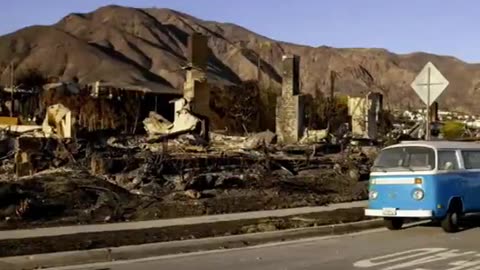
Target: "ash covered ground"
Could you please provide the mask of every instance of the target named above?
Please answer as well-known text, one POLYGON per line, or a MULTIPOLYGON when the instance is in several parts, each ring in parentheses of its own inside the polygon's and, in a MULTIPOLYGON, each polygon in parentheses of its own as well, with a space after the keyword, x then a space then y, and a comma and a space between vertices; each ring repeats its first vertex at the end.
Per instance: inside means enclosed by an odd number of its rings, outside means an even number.
POLYGON ((15 178, 13 160, 4 158, 0 186, 0 229, 7 229, 144 220, 274 209, 319 205, 367 199, 368 172, 372 159, 370 155, 364 151, 329 149, 327 145, 285 146, 259 144, 252 146, 252 140, 219 135, 208 146, 194 143, 192 137, 187 136, 161 143, 149 143, 139 138, 119 139, 114 137, 95 143, 78 141, 62 144, 45 141, 35 147, 37 154, 33 167, 40 168, 31 176, 15 178))

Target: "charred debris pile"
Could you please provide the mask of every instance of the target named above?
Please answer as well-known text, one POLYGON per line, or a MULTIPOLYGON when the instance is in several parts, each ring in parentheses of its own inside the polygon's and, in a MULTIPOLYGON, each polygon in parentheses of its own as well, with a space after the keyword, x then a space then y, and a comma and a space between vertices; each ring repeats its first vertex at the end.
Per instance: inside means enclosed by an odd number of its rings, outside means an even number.
POLYGON ((72 83, 50 82, 36 93, 5 89, 0 97, 2 104, 0 115, 17 111, 21 117, 0 117, 0 221, 0 227, 12 228, 61 224, 124 221, 225 213, 316 205, 366 199, 369 169, 377 150, 376 146, 360 146, 349 143, 352 137, 370 138, 366 141, 377 141, 380 126, 381 96, 374 93, 333 106, 336 99, 333 95, 313 107, 299 91, 299 57, 287 55, 283 57, 283 81, 281 93, 264 94, 254 82, 232 87, 226 90, 216 89, 207 83, 206 60, 209 51, 205 37, 194 35, 189 38, 189 66, 185 67, 186 79, 182 95, 178 90, 166 88, 153 91, 147 87, 117 85, 99 81, 81 88, 75 79, 72 83), (319 122, 312 115, 321 112, 328 123, 325 129, 307 129, 306 122, 319 122))
POLYGON ((188 126, 184 120, 181 127, 175 127, 175 122, 162 126, 163 117, 153 112, 144 121, 146 135, 119 135, 113 136, 100 132, 88 137, 66 138, 59 133, 61 120, 47 129, 45 125, 36 130, 21 133, 3 130, 0 184, 0 219, 5 221, 0 227, 11 228, 60 224, 70 224, 163 218, 316 205, 365 199, 369 169, 377 147, 358 147, 332 144, 327 142, 302 144, 282 144, 277 142, 277 134, 267 131, 241 136, 231 136, 196 128, 201 120, 193 121, 188 126))

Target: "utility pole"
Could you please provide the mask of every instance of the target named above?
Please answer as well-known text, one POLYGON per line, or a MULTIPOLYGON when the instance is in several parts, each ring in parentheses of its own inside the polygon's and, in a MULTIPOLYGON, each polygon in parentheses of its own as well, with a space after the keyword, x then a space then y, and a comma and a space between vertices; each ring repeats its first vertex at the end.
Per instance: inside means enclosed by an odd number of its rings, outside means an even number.
POLYGON ((334 97, 335 86, 336 72, 332 70, 330 73, 330 100, 333 101, 334 97))
POLYGON ((431 77, 431 71, 430 67, 428 67, 427 86, 427 97, 426 116, 426 136, 425 140, 427 140, 427 141, 431 139, 431 129, 430 131, 431 126, 430 121, 430 95, 431 77))
POLYGON ((14 103, 14 69, 14 65, 13 63, 14 62, 10 63, 10 81, 11 99, 11 104, 10 113, 10 117, 13 117, 14 103))
POLYGON ((335 94, 335 81, 337 77, 337 72, 331 69, 330 74, 330 85, 329 94, 327 98, 326 115, 325 115, 327 119, 327 125, 329 128, 330 124, 331 118, 333 116, 333 112, 335 108, 335 104, 334 100, 335 94))
POLYGON ((257 53, 256 51, 257 59, 257 80, 260 85, 262 74, 261 75, 262 70, 262 62, 261 53, 264 52, 265 49, 267 49, 271 48, 271 44, 268 42, 264 42, 259 45, 259 49, 257 53))

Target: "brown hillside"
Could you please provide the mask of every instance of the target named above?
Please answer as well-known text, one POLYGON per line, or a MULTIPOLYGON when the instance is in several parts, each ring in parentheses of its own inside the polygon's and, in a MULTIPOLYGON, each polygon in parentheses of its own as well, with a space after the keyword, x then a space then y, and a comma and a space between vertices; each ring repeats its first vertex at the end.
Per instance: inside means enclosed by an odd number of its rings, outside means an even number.
POLYGON ((67 79, 77 76, 82 83, 100 80, 130 84, 137 84, 169 90, 173 87, 180 88, 183 83, 184 74, 180 67, 185 64, 187 38, 193 31, 209 35, 209 44, 212 51, 209 67, 209 79, 217 83, 237 84, 244 80, 257 79, 257 55, 261 55, 263 84, 277 89, 281 82, 281 54, 292 53, 301 55, 302 89, 305 93, 312 93, 317 89, 327 91, 329 84, 329 75, 332 70, 339 74, 336 85, 336 90, 343 93, 354 94, 364 93, 370 89, 383 91, 387 96, 388 103, 392 106, 420 105, 420 101, 409 86, 415 75, 427 61, 432 61, 450 81, 450 85, 440 99, 441 106, 480 114, 476 101, 480 96, 477 90, 480 86, 480 65, 465 63, 455 58, 421 53, 399 55, 380 49, 338 49, 327 47, 310 47, 275 41, 236 25, 205 21, 169 9, 139 9, 108 5, 88 14, 70 14, 54 25, 43 27, 29 27, 8 35, 0 37, 0 71, 4 85, 8 77, 5 67, 13 60, 17 67, 17 73, 29 68, 37 68, 50 75, 58 75, 67 79))

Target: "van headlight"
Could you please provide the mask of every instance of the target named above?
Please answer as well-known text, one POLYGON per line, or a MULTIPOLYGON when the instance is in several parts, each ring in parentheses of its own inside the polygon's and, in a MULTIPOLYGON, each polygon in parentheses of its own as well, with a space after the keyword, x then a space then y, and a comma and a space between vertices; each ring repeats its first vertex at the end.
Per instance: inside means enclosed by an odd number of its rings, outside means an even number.
POLYGON ((421 189, 415 189, 412 194, 412 197, 416 200, 422 200, 424 197, 424 191, 421 189))
POLYGON ((378 196, 378 192, 376 191, 370 191, 369 194, 369 198, 373 200, 375 200, 378 196))

